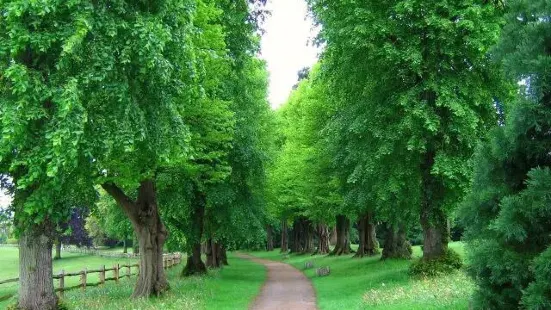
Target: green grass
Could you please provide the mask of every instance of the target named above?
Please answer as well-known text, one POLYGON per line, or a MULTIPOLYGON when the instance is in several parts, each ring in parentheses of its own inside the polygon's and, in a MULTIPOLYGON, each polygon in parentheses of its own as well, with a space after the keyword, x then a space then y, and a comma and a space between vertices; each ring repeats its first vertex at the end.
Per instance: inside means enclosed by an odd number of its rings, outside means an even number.
MULTIPOLYGON (((108 258, 75 253, 62 252, 62 259, 53 261, 53 268, 54 274, 58 274, 63 270, 66 272, 78 272, 85 268, 90 269, 98 269, 104 265, 108 268, 116 264, 133 264, 137 262, 137 259, 117 258, 108 258)), ((19 273, 18 252, 18 248, 12 247, 0 247, 0 281, 13 278, 17 278, 19 273)), ((18 283, 0 284, 0 297, 17 293, 18 283)), ((79 284, 79 276, 75 277, 65 277, 65 286, 71 286, 79 284)), ((99 273, 87 275, 87 282, 99 282, 99 273)), ((10 303, 14 303, 14 297, 5 301, 0 302, 0 309, 4 308, 10 303)), ((120 271, 121 276, 126 273, 126 269, 120 271)), ((54 280, 55 287, 58 287, 58 280, 54 280)))
MULTIPOLYGON (((413 279, 408 274, 408 268, 412 261, 394 260, 381 261, 379 256, 361 259, 353 259, 351 255, 338 257, 301 255, 292 255, 285 262, 291 264, 302 271, 305 261, 313 261, 314 267, 331 266, 331 275, 324 277, 316 277, 315 268, 305 271, 306 276, 311 279, 316 291, 318 305, 320 309, 438 309, 468 309, 468 300, 474 288, 472 281, 461 271, 442 277, 431 279, 413 279)), ((263 258, 275 260, 283 260, 283 255, 276 251, 270 252, 253 252, 252 255, 263 258)), ((449 246, 464 257, 463 243, 453 243, 449 246)), ((421 251, 419 247, 414 247, 414 257, 421 257, 421 251)))
MULTIPOLYGON (((183 278, 179 276, 185 262, 167 271, 167 275, 172 289, 160 298, 137 300, 129 299, 135 283, 136 277, 122 279, 119 284, 110 281, 103 287, 88 288, 84 293, 78 289, 65 293, 63 303, 71 309, 104 309, 108 310, 143 309, 246 309, 259 292, 266 277, 266 271, 264 267, 246 260, 239 259, 230 254, 229 259, 230 265, 220 270, 210 270, 208 275, 199 277, 183 278)), ((63 268, 67 271, 77 271, 82 267, 95 268, 112 261, 107 258, 91 256, 81 256, 73 259, 76 269, 70 269, 71 255, 65 254, 67 261, 62 260, 54 262, 54 271, 63 268)), ((17 276, 17 249, 13 249, 13 253, 5 253, 4 249, 0 248, 0 263, 4 261, 12 265, 12 275, 17 276), (9 259, 5 254, 9 254, 9 259)), ((15 297, 0 304, 0 309, 4 308, 9 304, 15 302, 15 297)), ((91 279, 89 274, 89 282, 96 281, 91 279)), ((0 279, 7 278, 5 274, 0 279)), ((0 274, 5 273, 3 268, 0 274)))

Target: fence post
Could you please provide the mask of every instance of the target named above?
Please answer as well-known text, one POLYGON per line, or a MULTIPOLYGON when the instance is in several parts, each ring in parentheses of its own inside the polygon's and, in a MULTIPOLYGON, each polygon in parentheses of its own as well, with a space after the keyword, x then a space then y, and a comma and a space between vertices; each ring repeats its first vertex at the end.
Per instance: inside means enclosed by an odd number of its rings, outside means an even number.
POLYGON ((101 268, 100 275, 99 273, 100 286, 103 286, 105 283, 105 266, 104 264, 101 268))
POLYGON ((60 297, 63 298, 64 296, 64 270, 61 270, 61 273, 59 275, 59 289, 60 297))
POLYGON ((114 270, 113 270, 115 281, 117 284, 119 280, 119 264, 115 264, 117 265, 114 265, 114 270))
POLYGON ((81 287, 82 291, 84 291, 86 290, 87 278, 87 269, 85 268, 81 273, 81 287))

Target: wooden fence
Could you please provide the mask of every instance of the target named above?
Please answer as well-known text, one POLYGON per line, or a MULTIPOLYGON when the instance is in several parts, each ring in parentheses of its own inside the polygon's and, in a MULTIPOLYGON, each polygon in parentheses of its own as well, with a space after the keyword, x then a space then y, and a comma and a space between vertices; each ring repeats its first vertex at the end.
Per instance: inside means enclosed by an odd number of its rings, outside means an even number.
MULTIPOLYGON (((52 276, 54 280, 58 280, 59 284, 55 291, 59 293, 60 297, 63 297, 65 291, 67 291, 79 288, 83 291, 85 291, 87 287, 102 286, 108 281, 115 281, 117 284, 121 278, 128 277, 139 274, 139 264, 131 264, 123 265, 117 264, 110 268, 106 268, 104 264, 100 269, 92 270, 85 269, 79 272, 65 273, 63 269, 59 274, 52 276), (65 285, 65 277, 80 277, 80 284, 67 287, 65 285), (87 283, 87 276, 94 273, 99 273, 99 282, 93 283, 87 283), (107 273, 112 271, 112 277, 106 277, 107 273), (131 272, 133 268, 136 272, 131 272)), ((163 254, 163 267, 166 269, 173 267, 181 263, 182 259, 181 253, 163 254)), ((19 278, 0 281, 0 284, 19 282, 19 278)), ((0 297, 0 301, 10 298, 14 294, 0 297)))

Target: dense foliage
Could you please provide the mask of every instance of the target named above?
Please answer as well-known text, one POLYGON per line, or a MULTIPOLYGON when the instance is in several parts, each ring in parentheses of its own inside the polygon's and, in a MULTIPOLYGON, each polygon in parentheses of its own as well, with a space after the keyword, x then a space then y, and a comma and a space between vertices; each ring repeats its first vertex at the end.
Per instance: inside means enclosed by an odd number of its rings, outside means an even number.
POLYGON ((472 305, 478 308, 551 308, 551 227, 551 158, 551 78, 551 14, 547 0, 482 1, 392 0, 307 0, 311 13, 321 30, 316 41, 323 49, 318 65, 298 71, 298 80, 285 105, 273 113, 267 103, 268 71, 259 56, 261 24, 266 15, 263 0, 40 1, 0 0, 0 185, 14 197, 11 207, 0 215, 0 239, 18 236, 21 254, 19 305, 22 309, 54 309, 58 301, 53 289, 51 252, 53 244, 69 243, 83 246, 110 237, 140 249, 140 271, 133 297, 160 295, 170 288, 162 264, 163 250, 187 252, 187 263, 181 275, 194 275, 227 264, 226 250, 281 246, 282 252, 340 255, 352 253, 351 243, 357 243, 356 258, 381 254, 381 258, 412 258, 411 241, 422 243, 423 257, 410 265, 411 275, 436 276, 462 267, 460 257, 447 247, 451 234, 458 237, 464 229, 470 274, 478 286, 472 305))

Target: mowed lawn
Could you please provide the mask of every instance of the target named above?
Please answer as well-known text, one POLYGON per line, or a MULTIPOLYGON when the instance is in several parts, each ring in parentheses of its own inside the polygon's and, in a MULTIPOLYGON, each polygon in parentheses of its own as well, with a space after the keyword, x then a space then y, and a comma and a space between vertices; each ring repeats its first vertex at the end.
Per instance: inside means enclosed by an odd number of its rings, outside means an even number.
MULTIPOLYGON (((408 268, 412 261, 396 260, 381 261, 379 256, 369 258, 355 259, 350 255, 338 257, 302 255, 292 255, 286 260, 278 250, 270 252, 252 252, 251 254, 258 257, 286 262, 303 271, 304 262, 311 261, 314 265, 314 269, 304 270, 305 275, 312 280, 316 292, 318 305, 321 310, 340 309, 429 309, 468 309, 469 299, 474 289, 474 285, 462 270, 450 275, 432 279, 413 279, 408 274, 408 268), (315 273, 315 267, 330 266, 331 274, 325 277, 318 277, 315 273)), ((463 244, 458 242, 449 244, 456 251, 464 257, 463 244)), ((417 260, 421 255, 420 247, 414 247, 414 255, 417 260)))
MULTIPOLYGON (((208 275, 199 277, 181 278, 180 273, 185 264, 185 260, 178 266, 174 267, 166 272, 172 289, 162 297, 139 300, 131 300, 129 297, 132 293, 136 277, 121 279, 119 284, 110 281, 103 287, 89 287, 84 293, 79 289, 66 292, 63 302, 70 309, 110 309, 114 310, 133 309, 246 309, 259 292, 266 277, 266 272, 264 267, 246 260, 239 259, 229 253, 229 265, 221 270, 211 270, 208 275)), ((85 266, 89 269, 95 269, 103 265, 110 266, 117 263, 126 264, 128 260, 135 263, 135 260, 116 259, 85 255, 64 253, 65 258, 54 262, 54 273, 62 269, 68 272, 81 270, 85 266)), ((17 276, 17 248, 0 248, 0 264, 9 268, 0 268, 0 280, 17 276), (12 269, 9 273, 7 269, 12 269)), ((6 290, 2 284, 0 288, 0 296, 6 293, 13 293, 18 289, 15 285, 6 290)), ((8 305, 15 302, 15 297, 0 303, 0 309, 4 309, 8 305)), ((97 278, 92 278, 90 273, 88 277, 88 282, 97 282, 97 278)), ((70 283, 66 282, 68 287, 78 282, 70 283)), ((127 271, 121 271, 122 276, 127 271)), ((78 281, 78 277, 74 277, 75 281, 78 281)), ((58 281, 54 281, 56 288, 58 281)))

